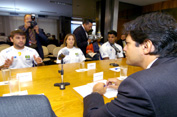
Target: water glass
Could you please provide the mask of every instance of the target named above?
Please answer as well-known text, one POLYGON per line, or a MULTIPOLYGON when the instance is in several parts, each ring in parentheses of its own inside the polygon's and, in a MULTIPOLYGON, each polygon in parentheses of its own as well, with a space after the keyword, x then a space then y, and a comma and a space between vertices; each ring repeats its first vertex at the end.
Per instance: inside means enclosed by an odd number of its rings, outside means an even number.
POLYGON ((120 79, 125 80, 123 79, 127 78, 127 72, 128 68, 124 66, 121 66, 120 69, 120 79))
POLYGON ((2 75, 2 77, 3 81, 8 83, 9 77, 11 77, 11 70, 7 68, 3 68, 1 69, 2 75))
POLYGON ((9 80, 9 86, 10 94, 18 95, 18 94, 20 90, 20 86, 19 79, 16 79, 16 77, 10 77, 9 80))

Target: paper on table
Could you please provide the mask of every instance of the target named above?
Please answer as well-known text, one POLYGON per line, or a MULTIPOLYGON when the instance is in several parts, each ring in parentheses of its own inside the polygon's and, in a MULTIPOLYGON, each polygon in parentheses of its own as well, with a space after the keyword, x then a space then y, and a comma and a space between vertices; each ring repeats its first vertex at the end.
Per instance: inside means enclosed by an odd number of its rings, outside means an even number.
POLYGON ((87 69, 78 69, 74 71, 78 72, 84 72, 89 70, 87 69))
POLYGON ((74 87, 73 89, 77 92, 83 97, 85 97, 90 94, 91 94, 92 90, 88 85, 84 85, 82 86, 74 87))
MULTIPOLYGON (((92 93, 93 86, 99 82, 107 83, 105 82, 108 80, 100 80, 100 81, 89 83, 86 85, 81 86, 77 87, 74 87, 74 91, 75 90, 83 97, 84 97, 92 93)), ((107 88, 106 93, 103 95, 108 98, 116 97, 118 92, 117 91, 117 90, 111 88, 107 88)))
POLYGON ((120 67, 113 67, 115 68, 111 68, 109 69, 116 72, 120 72, 120 67))
POLYGON ((8 85, 8 81, 2 81, 1 83, 0 81, 0 85, 8 85))
POLYGON ((93 88, 94 85, 100 82, 105 83, 106 85, 107 80, 98 80, 100 81, 96 81, 91 83, 86 84, 91 88, 93 88))
POLYGON ((105 94, 103 95, 108 98, 112 98, 117 96, 118 90, 116 90, 112 88, 107 88, 107 90, 105 94))
POLYGON ((117 79, 121 80, 125 80, 128 76, 126 77, 118 77, 117 79))
POLYGON ((92 53, 87 53, 92 57, 96 54, 98 53, 96 53, 90 52, 92 53))
MULTIPOLYGON (((112 88, 107 88, 106 93, 103 95, 108 98, 116 97, 118 92, 118 91, 112 88)), ((92 88, 90 89, 93 89, 93 86, 99 82, 102 82, 106 84, 107 80, 102 80, 95 82, 86 84, 88 85, 92 88)))

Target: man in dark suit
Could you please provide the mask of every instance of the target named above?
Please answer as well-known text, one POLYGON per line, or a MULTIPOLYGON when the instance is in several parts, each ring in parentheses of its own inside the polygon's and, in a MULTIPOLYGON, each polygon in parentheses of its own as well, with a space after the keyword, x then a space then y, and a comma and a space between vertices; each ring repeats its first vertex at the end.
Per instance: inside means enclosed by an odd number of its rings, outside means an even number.
POLYGON ((92 29, 92 25, 93 21, 89 19, 85 19, 83 22, 83 24, 75 29, 73 33, 76 37, 77 45, 82 51, 86 57, 86 50, 87 44, 88 46, 91 42, 91 39, 88 39, 88 32, 92 29))
POLYGON ((126 62, 127 64, 135 66, 139 66, 145 69, 139 72, 133 74, 129 76, 120 84, 119 89, 117 83, 117 79, 112 79, 108 80, 106 88, 103 83, 96 84, 93 89, 93 93, 84 98, 84 116, 91 117, 143 117, 177 117, 177 110, 176 112, 177 105, 177 71, 176 73, 177 67, 177 24, 175 19, 171 16, 166 14, 156 12, 138 17, 138 18, 124 25, 125 27, 125 32, 127 32, 126 45, 124 49, 126 56, 127 61, 126 62), (109 103, 105 104, 102 96, 105 92, 107 87, 118 88, 118 92, 117 97, 109 103))
POLYGON ((39 54, 42 59, 44 58, 43 50, 42 47, 42 43, 43 43, 47 42, 47 38, 42 30, 42 29, 39 28, 36 22, 35 24, 34 21, 32 23, 31 14, 26 14, 24 17, 24 23, 26 23, 18 28, 22 30, 26 33, 26 43, 25 45, 33 48, 36 49, 36 50, 39 54))
MULTIPOLYGON (((121 37, 117 42, 117 44, 121 45, 122 48, 124 48, 126 44, 126 40, 125 42, 126 39, 126 35, 122 34, 121 37)), ((125 57, 125 53, 123 51, 124 59, 125 57)))

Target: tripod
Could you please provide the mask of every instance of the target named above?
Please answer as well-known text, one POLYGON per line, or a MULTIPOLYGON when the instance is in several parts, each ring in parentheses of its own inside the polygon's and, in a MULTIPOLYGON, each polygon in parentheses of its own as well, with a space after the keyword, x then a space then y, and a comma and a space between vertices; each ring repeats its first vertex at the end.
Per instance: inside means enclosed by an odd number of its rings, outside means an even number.
POLYGON ((61 60, 61 70, 57 71, 61 74, 61 83, 55 83, 54 86, 56 86, 60 87, 60 90, 64 90, 66 88, 64 87, 70 85, 70 83, 68 82, 63 82, 63 77, 64 73, 63 66, 63 57, 61 60))

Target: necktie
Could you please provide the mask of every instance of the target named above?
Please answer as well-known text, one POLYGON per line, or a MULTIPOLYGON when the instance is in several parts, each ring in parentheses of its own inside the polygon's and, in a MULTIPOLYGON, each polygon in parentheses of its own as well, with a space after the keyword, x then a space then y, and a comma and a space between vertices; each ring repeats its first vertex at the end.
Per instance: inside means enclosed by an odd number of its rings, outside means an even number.
POLYGON ((34 29, 29 29, 29 36, 31 43, 32 44, 36 44, 35 34, 34 29))

